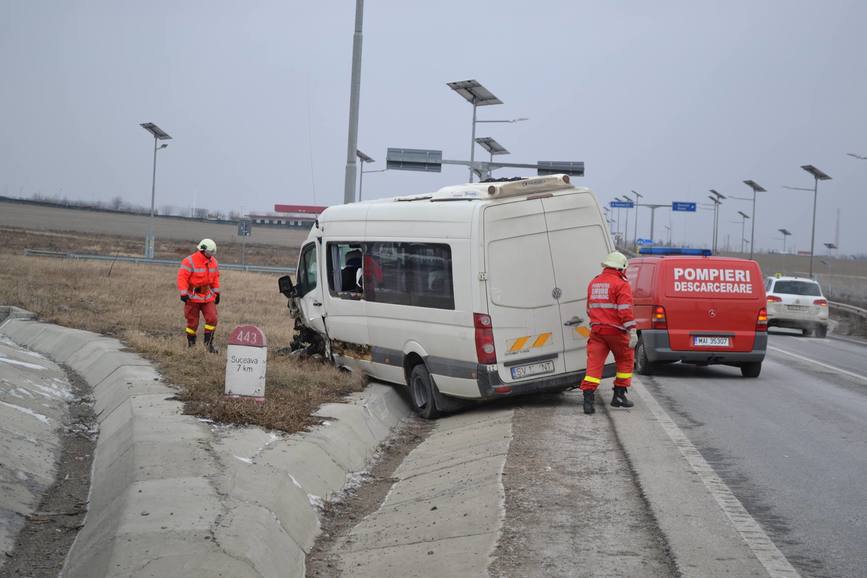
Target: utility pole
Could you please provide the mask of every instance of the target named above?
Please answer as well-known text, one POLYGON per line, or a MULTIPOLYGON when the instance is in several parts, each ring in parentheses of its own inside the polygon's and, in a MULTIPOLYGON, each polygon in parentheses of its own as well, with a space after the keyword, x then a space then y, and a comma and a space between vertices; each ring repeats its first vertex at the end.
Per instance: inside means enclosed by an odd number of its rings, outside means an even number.
POLYGON ((350 104, 348 137, 347 160, 345 178, 344 203, 348 204, 355 201, 356 194, 355 190, 356 172, 356 157, 358 134, 361 72, 362 50, 363 0, 356 0, 355 29, 353 39, 350 104))

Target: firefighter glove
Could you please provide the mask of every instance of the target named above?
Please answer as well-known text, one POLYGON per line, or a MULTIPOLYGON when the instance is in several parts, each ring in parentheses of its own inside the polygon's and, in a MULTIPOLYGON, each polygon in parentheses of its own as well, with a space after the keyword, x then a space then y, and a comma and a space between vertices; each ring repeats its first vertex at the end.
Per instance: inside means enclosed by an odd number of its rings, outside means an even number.
POLYGON ((188 301, 189 297, 188 295, 181 295, 180 298, 181 301, 185 303, 188 301))
POLYGON ((638 341, 637 330, 632 328, 629 332, 629 348, 635 348, 637 345, 638 341))
POLYGON ((218 292, 216 295, 215 302, 215 304, 218 305, 220 304, 221 296, 218 292))

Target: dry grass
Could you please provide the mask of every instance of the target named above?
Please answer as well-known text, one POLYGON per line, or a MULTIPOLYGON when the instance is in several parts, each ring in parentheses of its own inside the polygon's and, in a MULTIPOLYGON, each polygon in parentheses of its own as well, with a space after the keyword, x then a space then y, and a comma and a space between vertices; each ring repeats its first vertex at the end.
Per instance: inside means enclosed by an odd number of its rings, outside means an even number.
MULTIPOLYGON (((335 400, 361 387, 360 381, 321 363, 300 361, 274 353, 289 346, 292 332, 285 299, 277 291, 276 276, 232 271, 223 272, 221 278, 223 300, 219 308, 220 317, 216 342, 223 341, 235 325, 245 323, 257 324, 267 336, 269 348, 266 402, 262 404, 224 398, 225 348, 217 355, 206 354, 202 346, 190 351, 186 346, 183 312, 174 284, 176 269, 168 267, 69 261, 21 256, 20 250, 22 243, 34 248, 51 248, 50 243, 32 246, 33 236, 0 230, 0 304, 19 306, 36 313, 42 320, 113 336, 156 364, 167 379, 180 387, 179 397, 186 401, 188 412, 223 422, 258 425, 292 432, 302 429, 313 422, 311 415, 321 403, 335 400)), ((120 239, 89 236, 76 242, 76 236, 61 235, 54 238, 56 250, 82 251, 82 246, 92 246, 94 251, 118 243, 120 239)))

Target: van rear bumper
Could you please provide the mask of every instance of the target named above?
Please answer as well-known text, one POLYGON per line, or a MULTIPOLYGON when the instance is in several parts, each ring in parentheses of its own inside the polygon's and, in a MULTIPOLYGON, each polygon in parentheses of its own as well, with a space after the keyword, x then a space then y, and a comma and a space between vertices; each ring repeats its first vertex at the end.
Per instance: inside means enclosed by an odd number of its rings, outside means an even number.
POLYGON ((756 332, 754 350, 745 352, 696 350, 671 350, 668 333, 664 330, 646 330, 641 332, 641 338, 644 344, 647 357, 650 362, 678 361, 701 364, 730 364, 756 362, 762 362, 765 356, 767 345, 767 333, 756 332))
MULTIPOLYGON (((577 387, 584 378, 586 371, 566 373, 546 378, 538 379, 515 383, 504 383, 497 372, 488 372, 485 365, 478 365, 477 380, 481 399, 489 399, 547 392, 560 391, 572 387, 577 387), (508 391, 498 392, 494 390, 499 387, 509 387, 508 391)), ((603 378, 615 377, 616 372, 615 364, 606 364, 603 369, 603 378)))

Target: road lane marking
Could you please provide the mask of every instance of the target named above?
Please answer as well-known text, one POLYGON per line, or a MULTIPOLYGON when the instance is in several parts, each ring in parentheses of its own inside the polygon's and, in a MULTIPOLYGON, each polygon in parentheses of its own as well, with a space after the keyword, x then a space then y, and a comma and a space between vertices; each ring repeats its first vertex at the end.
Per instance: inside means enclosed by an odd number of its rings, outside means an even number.
POLYGON ((682 455, 720 507, 750 549, 772 578, 785 578, 800 577, 798 573, 733 493, 669 416, 645 387, 639 385, 635 390, 682 455))
POLYGON ((862 375, 839 368, 813 359, 797 354, 772 346, 767 346, 768 349, 776 351, 803 361, 805 361, 848 376, 867 382, 867 376, 862 375))

